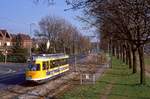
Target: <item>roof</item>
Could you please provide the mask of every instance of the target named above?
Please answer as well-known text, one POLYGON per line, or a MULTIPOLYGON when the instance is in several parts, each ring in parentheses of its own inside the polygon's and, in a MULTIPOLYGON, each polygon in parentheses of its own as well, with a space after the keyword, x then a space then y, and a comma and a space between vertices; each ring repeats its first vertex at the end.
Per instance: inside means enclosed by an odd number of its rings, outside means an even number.
POLYGON ((31 40, 30 36, 26 34, 20 33, 16 35, 19 36, 21 40, 31 40))
POLYGON ((69 58, 69 56, 65 54, 41 54, 37 55, 33 55, 32 57, 32 60, 43 60, 41 61, 45 60, 45 61, 50 59, 53 60, 65 58, 69 58))
POLYGON ((6 36, 6 38, 11 38, 11 35, 6 31, 8 30, 1 29, 0 32, 0 36, 2 37, 6 36))

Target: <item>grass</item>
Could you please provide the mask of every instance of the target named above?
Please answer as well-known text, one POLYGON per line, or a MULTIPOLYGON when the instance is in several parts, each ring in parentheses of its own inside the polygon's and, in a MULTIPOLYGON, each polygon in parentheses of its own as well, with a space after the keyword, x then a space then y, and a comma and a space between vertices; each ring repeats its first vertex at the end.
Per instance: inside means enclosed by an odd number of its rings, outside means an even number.
POLYGON ((150 65, 150 56, 146 55, 145 56, 145 63, 146 65, 150 65))
POLYGON ((150 56, 146 55, 145 56, 145 64, 146 70, 150 72, 150 56))
POLYGON ((80 85, 68 91, 62 96, 59 98, 64 99, 100 99, 103 94, 107 91, 106 88, 107 87, 111 84, 112 86, 112 88, 108 96, 108 99, 150 99, 150 80, 148 77, 147 80, 146 79, 147 83, 146 85, 140 85, 139 82, 139 74, 132 74, 132 71, 128 69, 128 66, 124 64, 115 58, 113 60, 113 69, 111 69, 107 70, 103 76, 97 81, 95 85, 80 85))

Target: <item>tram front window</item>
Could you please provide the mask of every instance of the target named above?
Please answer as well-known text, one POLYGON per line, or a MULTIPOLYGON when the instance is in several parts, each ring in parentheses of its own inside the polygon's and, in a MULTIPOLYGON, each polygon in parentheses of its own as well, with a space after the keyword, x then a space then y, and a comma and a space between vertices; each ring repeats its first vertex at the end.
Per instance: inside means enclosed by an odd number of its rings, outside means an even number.
POLYGON ((32 71, 39 71, 40 69, 40 64, 29 64, 28 67, 29 70, 32 71))

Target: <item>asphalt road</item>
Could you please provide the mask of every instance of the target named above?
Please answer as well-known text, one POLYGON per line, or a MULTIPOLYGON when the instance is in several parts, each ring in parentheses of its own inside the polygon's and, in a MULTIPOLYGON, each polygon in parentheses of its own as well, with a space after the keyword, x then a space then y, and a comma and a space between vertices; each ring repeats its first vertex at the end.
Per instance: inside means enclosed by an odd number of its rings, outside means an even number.
MULTIPOLYGON (((12 86, 13 88, 13 85, 18 85, 24 82, 25 82, 25 68, 27 65, 28 64, 16 63, 11 63, 3 64, 5 63, 0 63, 0 90, 7 88, 12 86)), ((71 56, 69 59, 69 63, 72 64, 74 64, 75 58, 75 56, 71 56)), ((77 61, 87 56, 85 55, 77 55, 76 57, 77 61)))
POLYGON ((24 76, 25 72, 25 68, 27 64, 23 63, 11 63, 3 64, 5 63, 0 63, 0 89, 3 89, 8 87, 11 86, 18 84, 20 84, 25 81, 25 74, 24 76))
POLYGON ((0 76, 4 74, 12 73, 15 72, 19 72, 24 70, 26 65, 28 64, 24 63, 5 63, 7 64, 3 63, 0 63, 0 76))

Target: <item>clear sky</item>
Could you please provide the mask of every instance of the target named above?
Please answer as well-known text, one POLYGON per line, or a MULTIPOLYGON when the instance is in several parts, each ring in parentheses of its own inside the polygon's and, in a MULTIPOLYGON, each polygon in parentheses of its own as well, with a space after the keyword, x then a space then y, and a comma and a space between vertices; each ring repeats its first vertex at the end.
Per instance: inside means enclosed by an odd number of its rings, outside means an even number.
MULTIPOLYGON (((25 33, 29 33, 30 29, 30 24, 33 23, 39 24, 37 23, 41 20, 40 19, 48 15, 52 15, 62 17, 64 18, 75 26, 80 30, 84 27, 85 24, 83 24, 77 20, 76 16, 79 15, 83 14, 82 13, 81 11, 75 11, 71 10, 65 11, 63 10, 68 8, 70 7, 66 5, 65 0, 55 0, 55 4, 53 5, 48 5, 47 2, 43 2, 47 0, 42 0, 37 4, 36 5, 33 1, 35 0, 0 0, 0 13, 1 11, 0 18, 0 29, 7 29, 9 32, 14 33, 22 32, 25 33)), ((83 34, 89 35, 90 34, 86 31, 83 31, 82 30, 83 34)), ((36 29, 38 26, 38 25, 34 26, 31 27, 36 29)))

